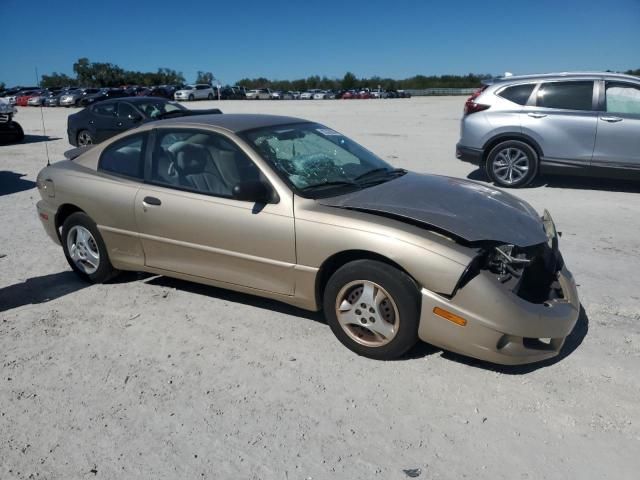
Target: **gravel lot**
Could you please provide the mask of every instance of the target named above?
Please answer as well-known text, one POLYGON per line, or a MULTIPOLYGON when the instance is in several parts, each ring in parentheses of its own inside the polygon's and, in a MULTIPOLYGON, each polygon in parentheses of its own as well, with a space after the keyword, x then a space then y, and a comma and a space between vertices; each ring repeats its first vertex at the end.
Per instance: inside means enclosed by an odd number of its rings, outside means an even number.
MULTIPOLYGON (((527 367, 500 369, 421 345, 402 361, 379 362, 357 357, 338 343, 321 317, 279 303, 160 277, 128 273, 110 285, 89 286, 76 279, 59 248, 47 238, 34 211, 38 194, 33 180, 47 161, 39 108, 22 108, 17 116, 28 136, 24 145, 0 146, 0 479, 199 479, 403 479, 412 476, 425 479, 638 479, 640 465, 640 183, 549 177, 517 193, 540 211, 548 207, 563 235, 560 248, 578 284, 584 311, 559 360, 527 367)), ((463 97, 367 101, 198 102, 193 108, 221 107, 224 112, 259 112, 293 115, 322 122, 350 136, 398 166, 426 172, 481 179, 475 168, 454 159, 463 97)), ((67 149, 66 118, 74 109, 44 109, 51 160, 59 160, 67 149)))

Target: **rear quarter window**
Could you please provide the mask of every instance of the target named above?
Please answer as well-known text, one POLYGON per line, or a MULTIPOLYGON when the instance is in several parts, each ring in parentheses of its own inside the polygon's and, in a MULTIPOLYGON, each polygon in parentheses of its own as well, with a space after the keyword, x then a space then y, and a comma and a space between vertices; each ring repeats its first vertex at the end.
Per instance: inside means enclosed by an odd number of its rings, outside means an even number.
POLYGON ((525 105, 527 102, 536 84, 523 84, 521 85, 515 85, 505 88, 498 93, 498 97, 499 96, 506 99, 519 105, 525 105))

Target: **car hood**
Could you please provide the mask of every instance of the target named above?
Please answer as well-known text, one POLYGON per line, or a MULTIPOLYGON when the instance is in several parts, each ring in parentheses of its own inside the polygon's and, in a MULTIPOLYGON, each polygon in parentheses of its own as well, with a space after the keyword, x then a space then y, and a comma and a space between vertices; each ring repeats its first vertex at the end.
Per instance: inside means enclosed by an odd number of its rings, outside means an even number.
POLYGON ((493 241, 512 244, 523 247, 539 244, 548 241, 542 221, 535 210, 526 202, 503 191, 471 181, 444 176, 409 173, 390 181, 350 193, 317 200, 322 205, 361 211, 404 219, 451 234, 468 242, 493 241))

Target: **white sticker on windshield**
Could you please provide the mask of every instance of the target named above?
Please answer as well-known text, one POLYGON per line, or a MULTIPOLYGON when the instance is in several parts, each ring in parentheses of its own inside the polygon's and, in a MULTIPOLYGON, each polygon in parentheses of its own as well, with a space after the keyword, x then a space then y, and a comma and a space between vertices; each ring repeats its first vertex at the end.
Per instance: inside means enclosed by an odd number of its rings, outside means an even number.
POLYGON ((341 136, 341 134, 331 129, 327 128, 319 128, 321 129, 316 129, 318 132, 326 136, 341 136))

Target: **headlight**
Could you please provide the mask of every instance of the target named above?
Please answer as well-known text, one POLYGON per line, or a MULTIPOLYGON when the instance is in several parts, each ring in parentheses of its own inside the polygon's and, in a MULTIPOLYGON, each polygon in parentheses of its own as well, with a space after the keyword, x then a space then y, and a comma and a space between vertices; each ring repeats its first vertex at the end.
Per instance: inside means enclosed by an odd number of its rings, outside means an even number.
POLYGON ((558 234, 556 229, 555 224, 549 212, 545 208, 542 218, 544 229, 547 236, 547 242, 550 248, 554 250, 558 248, 558 234))

